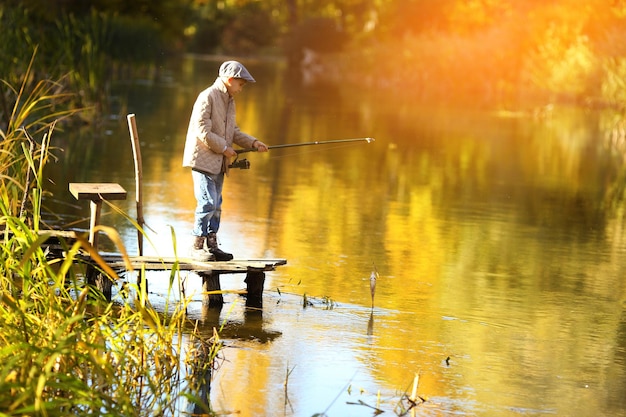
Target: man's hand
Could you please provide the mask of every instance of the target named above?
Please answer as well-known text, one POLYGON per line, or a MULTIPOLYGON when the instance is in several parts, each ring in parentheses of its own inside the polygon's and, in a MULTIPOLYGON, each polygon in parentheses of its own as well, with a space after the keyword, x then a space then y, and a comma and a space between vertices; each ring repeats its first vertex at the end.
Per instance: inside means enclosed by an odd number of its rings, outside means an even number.
POLYGON ((235 150, 231 147, 229 146, 224 150, 223 155, 226 156, 228 158, 232 158, 236 156, 237 154, 235 150))
POLYGON ((257 149, 258 152, 266 152, 268 151, 268 147, 262 142, 258 140, 255 140, 252 145, 253 147, 253 148, 257 149))

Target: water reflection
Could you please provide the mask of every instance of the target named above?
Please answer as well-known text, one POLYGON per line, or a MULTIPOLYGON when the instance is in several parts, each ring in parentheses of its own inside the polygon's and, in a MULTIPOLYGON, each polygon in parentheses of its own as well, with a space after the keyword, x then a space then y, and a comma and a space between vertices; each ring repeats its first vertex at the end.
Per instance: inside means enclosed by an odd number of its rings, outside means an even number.
MULTIPOLYGON (((418 415, 626 415, 622 393, 626 392, 625 255, 623 156, 617 155, 598 132, 603 116, 574 109, 555 109, 549 119, 503 118, 491 112, 416 104, 396 96, 333 89, 300 91, 284 79, 281 64, 252 62, 248 66, 258 82, 237 99, 240 125, 269 144, 354 137, 376 137, 374 144, 275 151, 250 156, 251 170, 232 172, 226 183, 221 246, 239 257, 286 257, 288 264, 267 275, 261 310, 250 309, 239 295, 227 294, 220 312, 204 311, 199 295, 189 311, 209 331, 224 324, 225 363, 211 382, 211 404, 215 411, 257 415, 310 416, 324 411, 330 416, 360 416, 370 412, 359 400, 393 414, 400 395, 409 389, 416 372, 421 372, 418 394, 427 399, 418 415), (374 263, 378 271, 375 308, 371 310, 370 275, 374 263), (304 297, 315 301, 305 309, 304 297)), ((116 92, 125 104, 119 111, 136 113, 144 160, 145 218, 152 231, 146 253, 183 253, 188 242, 194 202, 189 174, 179 166, 188 116, 197 91, 213 81, 216 62, 189 59, 171 66, 170 84, 127 84, 116 92)), ((54 134, 67 150, 50 172, 54 197, 46 202, 68 222, 86 216, 89 210, 67 197, 67 182, 112 181, 134 190, 131 146, 126 124, 112 119, 101 134, 54 134)), ((131 253, 136 248, 135 233, 126 221, 106 212, 103 222, 120 228, 131 253)), ((155 303, 165 292, 165 280, 153 278, 150 286, 155 303)), ((241 276, 222 280, 223 290, 245 287, 241 276)), ((201 293, 201 279, 189 278, 187 294, 201 293)), ((132 201, 124 207, 132 214, 132 201)))
POLYGON ((186 353, 186 362, 188 366, 188 375, 190 376, 185 399, 185 404, 180 408, 182 413, 193 416, 208 415, 211 413, 210 395, 214 364, 217 360, 214 356, 212 338, 209 338, 205 341, 188 341, 189 348, 186 353))
POLYGON ((223 307, 210 307, 203 304, 202 311, 201 325, 206 332, 218 328, 221 339, 237 339, 267 343, 271 342, 283 333, 279 331, 265 328, 264 324, 262 307, 253 307, 246 303, 241 319, 228 318, 228 311, 224 315, 223 307))
POLYGON ((368 336, 372 336, 374 333, 374 314, 373 309, 372 312, 370 314, 369 319, 367 325, 367 334, 368 336))

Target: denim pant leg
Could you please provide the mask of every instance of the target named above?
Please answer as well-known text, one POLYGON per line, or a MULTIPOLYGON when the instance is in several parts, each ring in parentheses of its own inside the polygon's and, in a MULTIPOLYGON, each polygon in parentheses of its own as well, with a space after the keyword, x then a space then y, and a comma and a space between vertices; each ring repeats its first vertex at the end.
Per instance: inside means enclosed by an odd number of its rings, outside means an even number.
POLYGON ((222 191, 224 179, 224 174, 208 175, 192 170, 192 175, 194 187, 194 194, 197 201, 193 226, 192 235, 197 236, 206 236, 211 232, 217 233, 220 223, 222 199, 222 191))

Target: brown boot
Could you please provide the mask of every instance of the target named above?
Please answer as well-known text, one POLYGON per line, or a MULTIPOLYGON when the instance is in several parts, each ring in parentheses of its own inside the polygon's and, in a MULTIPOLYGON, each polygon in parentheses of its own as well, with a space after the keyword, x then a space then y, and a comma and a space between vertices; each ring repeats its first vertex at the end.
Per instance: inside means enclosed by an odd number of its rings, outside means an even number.
POLYGON ((214 255, 216 261, 229 261, 233 259, 233 255, 225 252, 219 249, 217 241, 216 233, 209 233, 207 240, 207 245, 211 254, 214 255))
POLYGON ((191 258, 197 261, 204 262, 214 260, 214 256, 205 246, 206 236, 195 236, 194 239, 190 253, 191 258))

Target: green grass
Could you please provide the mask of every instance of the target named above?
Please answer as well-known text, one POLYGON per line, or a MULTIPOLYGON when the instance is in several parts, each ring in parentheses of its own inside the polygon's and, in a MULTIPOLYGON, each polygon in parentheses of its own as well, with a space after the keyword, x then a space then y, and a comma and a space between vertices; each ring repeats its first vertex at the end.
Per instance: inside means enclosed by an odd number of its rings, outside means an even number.
MULTIPOLYGON (((220 347, 218 334, 208 339, 200 336, 186 316, 188 299, 157 312, 149 303, 145 289, 130 284, 136 297, 108 303, 97 290, 85 284, 87 265, 79 259, 79 252, 95 252, 84 236, 63 243, 63 256, 51 256, 45 243, 49 236, 41 222, 41 201, 44 193, 43 170, 51 155, 54 128, 58 120, 72 115, 75 111, 63 106, 68 97, 57 82, 38 80, 26 73, 19 88, 9 87, 13 107, 0 134, 0 362, 0 416, 76 416, 89 415, 132 416, 173 414, 180 398, 199 401, 193 394, 200 388, 197 374, 211 372, 220 347)), ((96 261, 98 271, 114 281, 120 278, 103 261, 96 261)), ((125 251, 115 229, 102 229, 124 255, 125 251)), ((178 271, 171 271, 170 289, 179 284, 178 271)))

